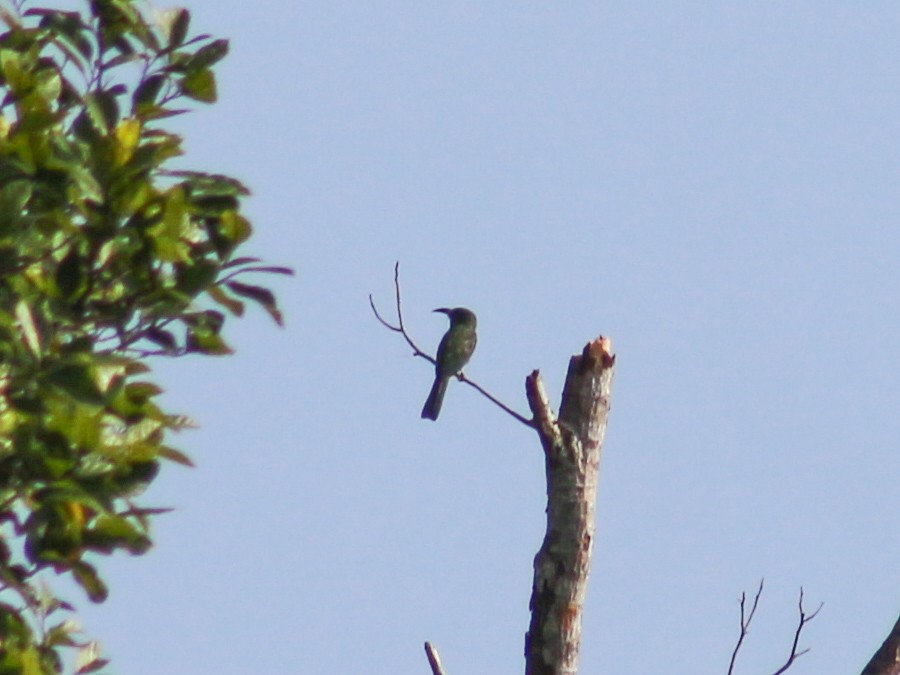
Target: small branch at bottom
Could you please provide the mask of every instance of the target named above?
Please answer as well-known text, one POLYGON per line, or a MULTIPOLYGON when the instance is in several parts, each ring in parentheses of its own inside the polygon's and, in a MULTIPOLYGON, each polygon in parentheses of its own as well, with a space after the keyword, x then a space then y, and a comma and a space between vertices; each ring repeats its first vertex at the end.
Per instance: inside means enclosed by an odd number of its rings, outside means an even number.
POLYGON ((820 603, 817 609, 810 614, 806 614, 803 606, 804 594, 802 586, 799 595, 798 608, 799 606, 799 621, 795 633, 790 654, 784 665, 772 675, 780 675, 787 671, 793 664, 796 659, 809 651, 809 647, 797 652, 800 636, 806 624, 816 617, 823 607, 823 603, 820 603))
POLYGON ((748 633, 751 622, 757 609, 764 585, 764 579, 761 579, 759 586, 750 608, 749 613, 746 612, 746 593, 742 592, 740 600, 740 634, 732 654, 729 667, 727 674, 732 675, 737 656, 748 633))
POLYGON ((436 648, 431 643, 426 641, 424 647, 433 675, 446 675, 436 648))

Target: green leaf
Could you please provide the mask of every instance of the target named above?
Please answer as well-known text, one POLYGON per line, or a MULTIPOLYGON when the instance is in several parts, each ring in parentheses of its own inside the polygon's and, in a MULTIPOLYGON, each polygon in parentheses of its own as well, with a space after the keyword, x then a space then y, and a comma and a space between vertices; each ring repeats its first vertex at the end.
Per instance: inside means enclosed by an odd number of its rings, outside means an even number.
POLYGON ((225 322, 225 315, 215 310, 208 310, 201 312, 196 312, 183 315, 182 320, 187 326, 216 332, 220 331, 225 322))
POLYGON ((20 215, 31 196, 33 183, 29 180, 14 180, 4 185, 0 195, 0 207, 4 212, 8 211, 20 215))
POLYGON ((197 50, 191 58, 189 64, 190 69, 207 68, 218 62, 228 54, 229 48, 229 41, 226 39, 217 39, 197 50))
POLYGON ((175 15, 170 25, 168 45, 170 48, 181 46, 186 38, 190 22, 190 14, 188 10, 183 8, 179 8, 175 10, 175 15))
POLYGON ((197 312, 183 316, 182 320, 188 328, 186 338, 186 348, 188 352, 195 352, 213 355, 226 355, 234 352, 219 335, 225 320, 224 314, 215 310, 208 310, 203 312, 197 312))
POLYGON ((41 353, 41 338, 36 325, 35 321, 28 303, 23 299, 18 302, 15 309, 16 318, 25 340, 27 346, 36 357, 40 357, 41 353))
POLYGON ((294 276, 295 272, 292 268, 281 266, 248 266, 239 271, 240 273, 251 272, 257 272, 270 273, 289 276, 294 276))
POLYGON ((228 268, 236 266, 244 265, 250 263, 256 263, 261 262, 261 259, 254 257, 239 257, 228 261, 223 266, 223 268, 228 268))
POLYGON ((180 265, 176 266, 176 272, 177 286, 178 290, 187 295, 193 297, 206 290, 212 285, 218 275, 219 269, 217 264, 205 261, 201 261, 193 265, 180 265))
POLYGON ((174 135, 169 135, 150 142, 145 142, 136 149, 129 163, 129 168, 137 172, 148 171, 156 168, 171 158, 181 155, 181 139, 174 135))
POLYGON ((17 674, 26 675, 46 675, 46 671, 41 664, 40 654, 34 646, 30 646, 21 652, 21 662, 17 674))
POLYGON ((50 487, 44 488, 34 493, 34 499, 46 505, 53 505, 62 507, 61 513, 65 513, 65 518, 72 521, 74 529, 79 529, 83 526, 84 514, 83 507, 102 512, 105 508, 102 502, 87 492, 75 482, 70 480, 62 480, 54 483, 50 487))
POLYGON ((117 125, 114 132, 115 142, 115 164, 120 167, 130 160, 134 153, 141 138, 142 125, 139 119, 133 117, 123 120, 117 125))
POLYGON ((142 61, 141 55, 131 50, 130 44, 124 40, 120 43, 128 47, 118 55, 102 63, 102 67, 108 71, 125 64, 132 63, 136 64, 142 61))
POLYGON ((21 224, 23 210, 32 196, 33 184, 31 180, 12 180, 0 189, 0 234, 21 224))
POLYGON ((134 108, 137 109, 154 104, 163 86, 167 81, 167 77, 160 74, 155 74, 149 76, 138 85, 135 90, 132 99, 134 108))
POLYGON ((58 387, 78 401, 91 405, 100 406, 105 405, 106 400, 95 381, 89 365, 78 363, 64 363, 53 368, 46 378, 47 382, 58 387))
POLYGON ((73 247, 60 262, 56 271, 56 284, 62 296, 67 299, 79 294, 84 290, 86 283, 82 260, 76 248, 73 247))
POLYGON ((233 211, 229 211, 222 214, 220 218, 216 221, 215 233, 217 237, 216 245, 218 250, 223 257, 229 255, 234 248, 248 239, 252 234, 252 227, 249 221, 241 215, 233 211))
POLYGON ((143 461, 141 462, 135 462, 130 465, 127 472, 118 478, 118 487, 124 491, 129 492, 145 489, 158 473, 160 466, 158 461, 143 461))
POLYGON ((159 452, 160 456, 175 462, 191 468, 195 467, 194 463, 187 455, 176 449, 168 446, 161 446, 159 452))
POLYGON ((245 307, 242 302, 231 297, 218 285, 214 285, 207 288, 206 291, 215 302, 225 307, 235 316, 239 317, 243 315, 245 307))
POLYGON ((115 94, 110 91, 99 91, 99 92, 87 94, 85 98, 86 109, 90 120, 94 127, 100 134, 105 135, 118 124, 119 116, 119 109, 117 100, 115 94))
POLYGON ((66 621, 50 628, 45 637, 45 643, 49 646, 76 646, 76 642, 72 636, 75 631, 70 621, 66 621))
POLYGON ((90 528, 84 534, 86 546, 101 552, 111 552, 117 548, 124 548, 133 554, 142 554, 150 548, 151 543, 147 536, 124 517, 118 516, 100 516, 90 528))
POLYGON ((279 326, 283 326, 283 317, 277 306, 277 302, 273 293, 269 290, 265 288, 241 283, 241 282, 232 281, 225 284, 229 289, 237 295, 249 298, 260 304, 270 315, 279 326))
POLYGON ((109 664, 109 659, 104 659, 98 658, 80 667, 75 671, 75 675, 85 675, 99 671, 109 664))
MULTIPOLYGON (((172 54, 171 61, 168 69, 173 72, 189 73, 193 71, 207 69, 226 56, 229 50, 229 41, 224 39, 218 39, 202 47, 192 54, 183 51, 172 54)), ((196 42, 198 37, 191 41, 196 42)))
POLYGON ((148 380, 145 355, 224 354, 231 351, 222 336, 226 314, 242 316, 248 297, 281 321, 272 292, 235 281, 233 276, 252 271, 286 274, 290 271, 240 254, 238 247, 252 235, 252 226, 240 211, 248 187, 230 176, 191 170, 170 171, 169 161, 181 154, 181 139, 165 120, 186 111, 167 107, 181 95, 205 103, 217 100, 215 66, 228 52, 228 41, 190 35, 192 18, 186 9, 173 10, 167 27, 150 24, 141 3, 130 0, 88 0, 79 12, 29 7, 48 3, 0 0, 0 211, 0 585, 20 606, 0 605, 0 671, 39 675, 73 668, 83 673, 103 670, 107 661, 88 649, 74 665, 60 656, 74 643, 66 625, 45 618, 65 608, 61 600, 40 595, 37 572, 70 572, 94 602, 105 600, 108 591, 95 566, 96 554, 123 550, 142 554, 150 545, 147 528, 159 510, 143 508, 136 495, 155 479, 163 462, 193 466, 188 454, 163 444, 171 433, 194 424, 162 407, 159 385, 148 380))
POLYGON ((233 354, 233 350, 219 335, 205 331, 195 330, 189 330, 186 337, 186 350, 190 353, 200 353, 210 355, 220 356, 233 354))
POLYGON ((79 67, 91 59, 93 54, 93 46, 87 36, 90 32, 90 27, 85 24, 78 12, 65 11, 50 9, 34 8, 26 11, 25 16, 38 15, 43 16, 38 26, 49 30, 58 46, 63 46, 59 43, 63 42, 74 48, 77 56, 68 50, 65 52, 79 67))
POLYGON ((206 216, 219 216, 226 212, 236 210, 239 206, 237 198, 229 195, 193 196, 190 201, 193 212, 199 215, 206 216))
POLYGON ((20 53, 12 49, 0 49, 0 70, 6 85, 13 91, 20 90, 27 81, 26 66, 20 53))
POLYGON ((98 204, 104 202, 102 188, 96 179, 86 167, 73 164, 67 167, 70 176, 76 184, 77 187, 80 192, 80 199, 90 200, 98 204))
POLYGON ((146 339, 162 347, 168 351, 173 351, 177 349, 177 341, 174 335, 170 332, 154 326, 151 326, 144 330, 142 334, 146 339))
POLYGON ((83 561, 78 561, 72 567, 72 572, 76 581, 83 589, 87 594, 90 600, 96 603, 104 602, 108 596, 108 589, 93 566, 83 561))
POLYGON ((166 196, 163 217, 160 222, 147 230, 147 234, 152 237, 154 247, 159 257, 165 262, 190 262, 190 248, 184 240, 189 237, 191 230, 191 223, 189 214, 186 207, 184 191, 177 185, 168 191, 166 196))
POLYGON ((151 398, 159 395, 163 393, 163 389, 154 383, 150 382, 131 382, 126 385, 125 389, 126 393, 133 401, 144 402, 151 398))
POLYGON ((182 185, 193 195, 215 196, 246 196, 250 194, 250 190, 240 181, 229 176, 196 171, 179 170, 164 172, 167 176, 186 179, 182 185))
POLYGON ((181 90, 187 96, 195 100, 207 103, 214 103, 217 99, 217 92, 215 76, 211 70, 207 69, 200 69, 202 70, 191 71, 182 78, 181 83, 181 90))
POLYGON ((146 110, 142 114, 143 119, 154 120, 163 119, 180 115, 190 112, 190 109, 172 109, 160 107, 154 107, 156 108, 146 110))
POLYGON ((38 72, 35 76, 35 87, 34 91, 38 94, 49 104, 54 104, 59 97, 62 90, 62 78, 59 72, 53 68, 46 68, 38 72))
MULTIPOLYGON (((47 392, 43 398, 44 405, 47 409, 44 417, 44 421, 48 429, 58 432, 67 440, 71 448, 93 448, 99 443, 103 430, 102 423, 103 419, 99 412, 99 404, 85 405, 77 405, 65 391, 63 396, 55 392, 47 392)), ((73 456, 69 455, 63 458, 54 459, 45 455, 44 463, 54 475, 61 476, 72 469, 73 456)))

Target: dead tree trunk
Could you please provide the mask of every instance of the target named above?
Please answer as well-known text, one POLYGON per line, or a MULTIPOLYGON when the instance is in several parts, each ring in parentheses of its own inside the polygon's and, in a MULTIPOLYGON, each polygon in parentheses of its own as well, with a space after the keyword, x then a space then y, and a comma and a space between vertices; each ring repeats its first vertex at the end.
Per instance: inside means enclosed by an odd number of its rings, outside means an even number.
POLYGON ((581 354, 571 358, 562 398, 559 417, 554 417, 539 372, 535 371, 525 380, 529 404, 545 455, 548 499, 547 508, 547 530, 541 547, 535 558, 533 588, 530 602, 531 622, 525 641, 526 675, 575 675, 578 670, 582 612, 592 557, 596 515, 595 510, 602 445, 607 425, 615 360, 609 339, 601 337, 586 346, 581 354))
POLYGON ((900 620, 899 618, 890 633, 881 646, 864 669, 861 675, 900 675, 900 620))

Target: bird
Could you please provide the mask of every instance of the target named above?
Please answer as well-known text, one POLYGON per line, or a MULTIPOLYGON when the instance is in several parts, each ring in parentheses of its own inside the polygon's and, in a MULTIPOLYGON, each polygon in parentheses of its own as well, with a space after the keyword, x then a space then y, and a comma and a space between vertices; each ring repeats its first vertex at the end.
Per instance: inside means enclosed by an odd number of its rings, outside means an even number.
POLYGON ((461 307, 454 308, 439 308, 432 311, 446 314, 450 321, 450 326, 438 345, 435 363, 435 377, 433 385, 421 413, 423 419, 437 420, 448 384, 451 378, 458 375, 471 358, 477 343, 476 327, 477 321, 476 316, 471 310, 461 307))

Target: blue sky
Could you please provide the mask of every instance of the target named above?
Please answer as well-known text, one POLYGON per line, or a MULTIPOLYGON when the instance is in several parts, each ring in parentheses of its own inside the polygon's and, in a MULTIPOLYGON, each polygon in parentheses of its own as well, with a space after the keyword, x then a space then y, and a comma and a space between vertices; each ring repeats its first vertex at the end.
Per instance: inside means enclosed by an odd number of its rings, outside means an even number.
POLYGON ((765 576, 767 587, 737 672, 773 672, 788 654, 801 584, 810 609, 826 604, 802 638, 810 649, 791 673, 858 673, 900 612, 896 482, 900 471, 900 374, 898 370, 900 211, 900 6, 893 2, 453 2, 249 2, 192 1, 193 29, 232 39, 232 53, 220 68, 220 103, 177 122, 189 149, 184 166, 236 175, 255 191, 247 206, 257 232, 247 252, 297 269, 295 280, 276 280, 288 326, 278 331, 260 311, 230 327, 235 357, 160 363, 156 368, 171 409, 193 416, 202 427, 176 440, 199 464, 195 471, 168 466, 145 502, 177 509, 157 522, 155 549, 143 557, 105 560, 111 599, 81 613, 88 634, 100 638, 118 673, 427 673, 422 641, 436 642, 450 673, 520 673, 533 559, 544 530, 543 460, 537 436, 467 388, 452 384, 438 424, 418 419, 432 372, 371 317, 366 295, 391 309, 393 263, 400 260, 407 326, 422 346, 436 345, 447 323, 430 309, 464 304, 479 314, 479 346, 467 374, 524 413, 524 377, 538 367, 557 403, 569 356, 600 333, 611 336, 618 358, 611 421, 602 463, 594 566, 584 618, 582 673, 724 673, 738 631, 738 597, 765 576))

